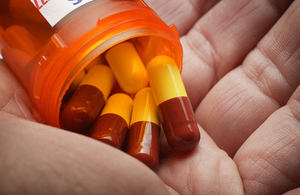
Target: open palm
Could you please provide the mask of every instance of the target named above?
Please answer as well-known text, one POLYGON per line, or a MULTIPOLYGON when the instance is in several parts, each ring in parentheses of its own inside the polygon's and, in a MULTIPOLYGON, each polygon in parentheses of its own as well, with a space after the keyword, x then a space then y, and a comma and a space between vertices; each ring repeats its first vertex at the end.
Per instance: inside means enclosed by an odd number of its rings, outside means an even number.
POLYGON ((34 122, 32 114, 34 110, 26 93, 2 60, 0 64, 0 193, 88 194, 164 194, 168 192, 174 194, 292 194, 300 193, 300 32, 300 0, 246 0, 242 1, 228 0, 217 1, 213 0, 180 0, 176 1, 162 0, 147 0, 146 2, 169 24, 175 23, 182 37, 181 41, 184 49, 184 65, 182 75, 187 91, 195 111, 197 119, 202 128, 200 144, 193 152, 186 154, 171 153, 163 139, 162 144, 162 156, 159 168, 154 172, 135 159, 120 151, 102 143, 80 135, 34 122))

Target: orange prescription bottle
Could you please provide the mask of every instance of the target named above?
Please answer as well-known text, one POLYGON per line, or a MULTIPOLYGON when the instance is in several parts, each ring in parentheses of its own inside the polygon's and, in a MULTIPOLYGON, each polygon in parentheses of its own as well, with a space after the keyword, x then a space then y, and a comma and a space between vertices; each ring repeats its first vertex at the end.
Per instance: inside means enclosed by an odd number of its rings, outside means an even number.
POLYGON ((43 119, 45 123, 60 128, 59 118, 62 99, 72 82, 81 71, 109 49, 122 42, 129 41, 133 43, 144 64, 148 64, 150 60, 159 55, 166 55, 175 60, 180 71, 182 67, 182 49, 177 30, 174 25, 169 26, 162 21, 156 13, 141 0, 0 0, 0 47, 3 58, 27 91, 36 109, 43 119))

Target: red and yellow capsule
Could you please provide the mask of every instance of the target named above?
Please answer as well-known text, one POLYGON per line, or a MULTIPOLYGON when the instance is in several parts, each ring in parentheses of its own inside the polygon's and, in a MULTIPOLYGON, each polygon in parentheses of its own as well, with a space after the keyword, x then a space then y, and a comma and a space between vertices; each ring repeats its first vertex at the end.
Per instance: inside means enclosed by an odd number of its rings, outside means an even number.
POLYGON ((137 93, 134 99, 130 130, 129 131, 127 153, 136 158, 148 166, 149 168, 154 169, 157 167, 159 161, 160 125, 159 119, 157 113, 157 109, 152 92, 151 88, 144 88, 137 93))
POLYGON ((66 92, 62 100, 62 104, 63 104, 61 108, 62 110, 66 105, 66 104, 70 99, 74 93, 77 89, 81 82, 85 76, 86 74, 84 70, 80 71, 76 77, 75 77, 70 86, 66 92))
POLYGON ((132 110, 133 102, 132 98, 125 94, 118 93, 109 97, 105 105, 101 114, 92 128, 90 136, 93 138, 108 144, 114 147, 121 149, 129 127, 130 119, 132 110))
POLYGON ((115 46, 108 50, 105 57, 118 82, 121 87, 126 93, 133 94, 137 93, 141 89, 147 86, 148 82, 147 73, 145 67, 136 50, 134 46, 131 42, 124 42, 115 46))
POLYGON ((159 115, 168 143, 173 150, 179 152, 188 152, 192 150, 197 146, 200 139, 200 134, 199 130, 194 114, 191 104, 188 97, 177 66, 175 61, 171 58, 166 56, 158 56, 151 60, 147 67, 148 76, 150 85, 152 89, 156 104, 158 108, 159 115))
POLYGON ((77 76, 76 74, 76 76, 72 82, 70 86, 73 90, 74 88, 74 91, 76 91, 80 84, 83 80, 86 75, 86 74, 85 70, 83 70, 79 72, 77 76))
POLYGON ((75 132, 82 133, 88 131, 92 126, 95 120, 98 116, 106 101, 114 84, 114 77, 112 72, 108 66, 102 65, 93 66, 83 79, 79 86, 79 89, 73 95, 61 113, 60 120, 62 127, 68 130, 75 132))
POLYGON ((103 55, 100 55, 98 56, 87 65, 84 69, 87 73, 91 68, 92 67, 96 65, 102 64, 103 65, 107 65, 107 63, 103 55))

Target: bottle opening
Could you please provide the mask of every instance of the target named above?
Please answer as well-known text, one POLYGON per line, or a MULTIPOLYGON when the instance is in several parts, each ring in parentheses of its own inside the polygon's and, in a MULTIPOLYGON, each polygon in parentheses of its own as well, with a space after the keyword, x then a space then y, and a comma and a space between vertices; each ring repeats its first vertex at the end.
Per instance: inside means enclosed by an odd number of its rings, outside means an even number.
MULTIPOLYGON (((144 30, 142 36, 141 34, 135 35, 126 39, 122 39, 125 33, 117 39, 117 37, 114 37, 115 40, 111 40, 96 47, 79 60, 77 58, 77 65, 73 67, 71 72, 67 64, 61 72, 69 72, 68 76, 65 74, 61 74, 63 78, 53 81, 58 84, 52 84, 53 88, 53 92, 50 94, 55 95, 54 90, 57 91, 57 87, 61 89, 58 95, 57 93, 58 98, 52 98, 57 100, 56 105, 49 104, 49 112, 52 106, 60 107, 56 109, 55 118, 53 124, 56 120, 56 125, 56 126, 61 127, 61 125, 57 123, 59 120, 61 112, 66 102, 77 89, 79 89, 75 87, 81 82, 83 78, 81 73, 87 74, 91 67, 98 65, 109 65, 105 57, 108 50, 109 50, 115 46, 125 42, 129 42, 132 43, 142 62, 146 69, 147 64, 155 57, 159 55, 164 55, 168 56, 172 58, 176 61, 179 66, 179 70, 181 70, 181 60, 182 60, 180 47, 176 47, 171 41, 175 42, 159 36, 150 35, 146 36, 144 30), (64 80, 66 82, 59 82, 64 80)), ((122 92, 130 95, 134 98, 134 93, 124 92, 117 81, 114 86, 111 93, 122 92)), ((76 59, 71 59, 69 64, 73 64, 76 59)), ((83 54, 86 52, 82 52, 83 54)))

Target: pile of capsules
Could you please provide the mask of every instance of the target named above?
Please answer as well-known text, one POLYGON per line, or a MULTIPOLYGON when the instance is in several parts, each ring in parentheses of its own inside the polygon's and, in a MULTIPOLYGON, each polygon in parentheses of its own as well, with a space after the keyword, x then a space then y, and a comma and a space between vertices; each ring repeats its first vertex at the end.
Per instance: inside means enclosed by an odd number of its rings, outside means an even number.
POLYGON ((62 105, 60 116, 61 127, 67 130, 84 134, 117 148, 125 150, 128 154, 138 159, 152 169, 156 168, 159 161, 160 135, 160 129, 162 128, 167 139, 169 146, 176 152, 188 152, 193 150, 197 146, 200 139, 200 133, 189 98, 187 96, 176 62, 171 58, 167 56, 158 56, 151 60, 147 66, 144 65, 137 52, 134 46, 130 41, 125 41, 111 48, 104 54, 107 65, 90 65, 75 78, 65 96, 62 105), (75 91, 70 94, 69 91, 75 91))

